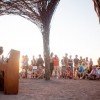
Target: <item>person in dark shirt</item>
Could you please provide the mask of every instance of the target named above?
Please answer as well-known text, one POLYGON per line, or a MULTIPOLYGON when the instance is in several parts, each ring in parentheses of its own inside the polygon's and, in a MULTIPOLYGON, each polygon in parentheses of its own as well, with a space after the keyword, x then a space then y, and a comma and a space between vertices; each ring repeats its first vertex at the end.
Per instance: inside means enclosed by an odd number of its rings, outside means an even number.
POLYGON ((40 54, 39 57, 37 60, 37 67, 40 66, 42 66, 43 68, 44 61, 42 57, 41 56, 40 54))

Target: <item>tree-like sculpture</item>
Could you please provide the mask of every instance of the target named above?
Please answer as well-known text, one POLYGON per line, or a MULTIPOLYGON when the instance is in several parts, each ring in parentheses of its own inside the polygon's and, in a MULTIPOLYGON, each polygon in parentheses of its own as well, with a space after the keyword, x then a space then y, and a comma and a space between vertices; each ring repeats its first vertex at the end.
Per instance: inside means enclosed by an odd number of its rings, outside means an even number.
POLYGON ((99 18, 99 23, 100 21, 100 0, 93 0, 94 4, 94 8, 99 18))
POLYGON ((50 49, 49 46, 49 38, 50 28, 50 24, 52 17, 52 16, 54 12, 56 7, 60 0, 0 0, 0 16, 3 15, 7 15, 12 14, 21 16, 31 21, 37 25, 41 32, 43 36, 44 53, 45 67, 46 65, 45 70, 45 76, 46 80, 49 80, 50 78, 50 68, 49 61, 50 63, 49 58, 50 49))

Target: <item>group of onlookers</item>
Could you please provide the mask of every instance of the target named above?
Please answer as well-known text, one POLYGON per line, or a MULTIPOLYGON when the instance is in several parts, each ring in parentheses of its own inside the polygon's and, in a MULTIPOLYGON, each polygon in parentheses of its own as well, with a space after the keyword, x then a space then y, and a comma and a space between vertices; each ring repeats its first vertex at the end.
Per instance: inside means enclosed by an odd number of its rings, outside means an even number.
MULTIPOLYGON (((79 79, 100 79, 100 57, 98 60, 98 65, 94 65, 91 57, 89 60, 88 57, 84 58, 83 59, 81 55, 79 59, 77 54, 76 56, 75 54, 75 58, 73 60, 71 54, 69 57, 67 53, 63 56, 61 60, 60 60, 58 56, 53 54, 52 52, 50 55, 50 73, 51 77, 56 77, 57 79, 60 78, 79 79)), ((22 56, 22 71, 21 76, 24 78, 37 78, 35 79, 44 78, 45 76, 45 70, 44 61, 43 59, 40 54, 39 57, 36 59, 33 55, 32 61, 31 59, 31 63, 29 66, 28 61, 29 60, 27 54, 26 56, 22 56)))
POLYGON ((21 64, 22 72, 21 70, 20 76, 24 78, 36 78, 37 79, 45 77, 44 76, 44 64, 43 66, 44 62, 44 61, 42 57, 41 56, 40 54, 38 60, 37 58, 36 60, 34 55, 31 61, 31 64, 29 64, 29 59, 27 55, 23 56, 25 55, 22 56, 21 64))
POLYGON ((69 58, 67 52, 65 55, 61 60, 61 68, 56 64, 59 64, 54 62, 59 62, 59 59, 56 54, 53 59, 54 69, 55 75, 58 79, 58 77, 73 79, 71 78, 78 79, 100 79, 100 57, 98 60, 98 65, 93 65, 93 63, 92 58, 88 59, 88 57, 84 58, 83 59, 81 55, 79 59, 77 54, 76 56, 75 54, 75 58, 73 60, 71 55, 70 54, 69 58))
POLYGON ((67 78, 82 79, 100 79, 100 57, 98 60, 98 65, 94 65, 91 57, 89 60, 88 57, 84 58, 83 59, 81 55, 79 60, 78 55, 77 56, 76 54, 74 59, 71 58, 71 55, 68 59, 68 54, 66 54, 66 55, 63 59, 63 61, 65 62, 65 65, 63 65, 67 67, 65 69, 66 71, 64 75, 64 78, 68 77, 67 78), (64 60, 68 60, 66 61, 64 61, 64 60), (67 62, 69 63, 66 63, 67 62))

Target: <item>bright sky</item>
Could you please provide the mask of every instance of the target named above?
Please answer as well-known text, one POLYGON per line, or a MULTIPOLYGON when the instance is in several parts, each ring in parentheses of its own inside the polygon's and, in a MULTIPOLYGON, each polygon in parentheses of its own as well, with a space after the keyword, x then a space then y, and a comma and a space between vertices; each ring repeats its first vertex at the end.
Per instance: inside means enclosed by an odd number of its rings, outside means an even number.
MULTIPOLYGON (((92 0, 77 0, 73 2, 73 0, 61 0, 54 14, 51 25, 50 38, 50 45, 51 51, 58 55, 58 57, 62 57, 65 53, 68 53, 68 55, 72 55, 74 59, 75 54, 77 54, 80 56, 86 57, 93 58, 94 63, 96 64, 97 59, 100 55, 100 38, 100 26, 98 18, 94 10, 94 8, 92 0)), ((0 46, 3 46, 4 48, 4 55, 6 56, 10 49, 15 49, 21 51, 21 54, 26 54, 30 57, 32 57, 32 55, 38 56, 38 54, 43 54, 42 34, 40 32, 37 26, 33 23, 21 17, 17 16, 10 15, 8 16, 0 16, 0 46)))

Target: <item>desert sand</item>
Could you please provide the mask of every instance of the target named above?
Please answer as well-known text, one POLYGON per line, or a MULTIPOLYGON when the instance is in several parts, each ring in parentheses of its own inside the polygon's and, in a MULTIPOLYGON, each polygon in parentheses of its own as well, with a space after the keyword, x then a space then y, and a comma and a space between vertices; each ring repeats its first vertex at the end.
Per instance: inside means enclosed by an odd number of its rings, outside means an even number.
POLYGON ((100 80, 81 80, 65 79, 59 79, 51 78, 51 80, 47 81, 44 79, 37 79, 39 80, 33 79, 19 79, 19 91, 18 95, 4 95, 4 93, 2 92, 0 92, 0 100, 100 100, 100 80))

